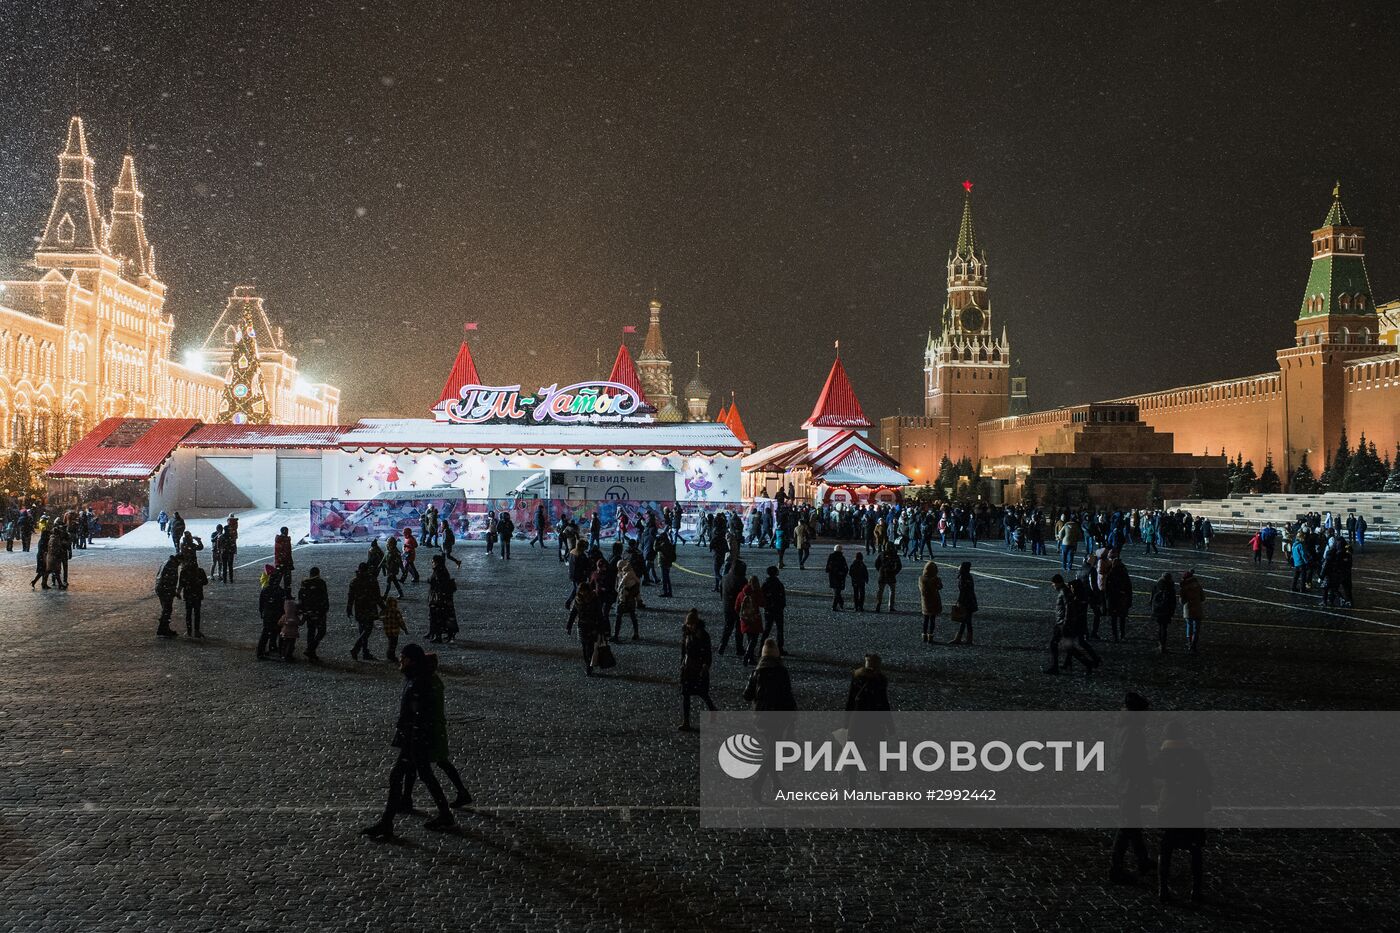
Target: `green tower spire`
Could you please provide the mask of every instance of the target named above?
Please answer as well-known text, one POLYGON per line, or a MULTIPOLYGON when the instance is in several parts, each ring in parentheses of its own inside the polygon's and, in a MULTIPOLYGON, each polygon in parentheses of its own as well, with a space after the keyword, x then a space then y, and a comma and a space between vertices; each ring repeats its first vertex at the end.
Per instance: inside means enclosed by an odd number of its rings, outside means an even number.
POLYGON ((1321 227, 1313 231, 1311 268, 1299 315, 1299 320, 1327 315, 1375 315, 1374 302, 1365 263, 1364 245, 1365 235, 1363 228, 1353 225, 1341 201, 1339 181, 1333 188, 1333 201, 1321 227))

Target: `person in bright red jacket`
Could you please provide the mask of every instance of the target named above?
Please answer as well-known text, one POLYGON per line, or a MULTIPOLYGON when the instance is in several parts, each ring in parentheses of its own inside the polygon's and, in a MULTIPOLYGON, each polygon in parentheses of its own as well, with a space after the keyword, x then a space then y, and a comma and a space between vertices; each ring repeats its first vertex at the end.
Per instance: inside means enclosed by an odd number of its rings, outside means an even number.
POLYGON ((420 582, 420 576, 415 564, 416 554, 418 543, 410 528, 404 528, 403 533, 404 542, 403 547, 403 558, 404 562, 403 575, 405 580, 411 576, 414 583, 420 582))
POLYGON ((736 598, 735 609, 738 615, 740 632, 746 637, 747 648, 743 660, 746 666, 756 663, 760 636, 763 630, 763 610, 766 605, 766 599, 757 576, 750 576, 736 598))
POLYGON ((274 541, 274 565, 276 573, 280 574, 283 580, 283 588, 289 590, 292 584, 293 563, 292 556, 292 543, 288 528, 284 526, 280 530, 274 541))

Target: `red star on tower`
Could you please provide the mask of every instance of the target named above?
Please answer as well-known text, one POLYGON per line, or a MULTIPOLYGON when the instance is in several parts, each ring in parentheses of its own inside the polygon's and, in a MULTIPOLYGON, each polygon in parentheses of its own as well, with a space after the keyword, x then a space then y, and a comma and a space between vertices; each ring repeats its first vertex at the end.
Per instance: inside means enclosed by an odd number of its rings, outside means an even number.
POLYGON ((970 194, 973 187, 973 183, 969 180, 965 180, 962 184, 966 192, 970 194))

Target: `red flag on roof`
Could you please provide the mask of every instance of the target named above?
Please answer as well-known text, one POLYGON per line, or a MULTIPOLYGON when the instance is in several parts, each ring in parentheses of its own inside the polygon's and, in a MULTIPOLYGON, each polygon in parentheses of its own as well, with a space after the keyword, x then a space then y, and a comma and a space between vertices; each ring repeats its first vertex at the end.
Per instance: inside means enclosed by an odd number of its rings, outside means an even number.
POLYGON ((746 445, 753 445, 747 433, 739 412, 736 401, 732 401, 729 407, 724 412, 724 422, 738 439, 746 445))
POLYGON ((457 355, 442 392, 438 404, 458 399, 460 386, 470 384, 480 384, 480 378, 467 342, 464 340, 461 344, 457 355))
POLYGON ((847 428, 867 428, 871 426, 855 394, 840 358, 836 357, 827 379, 809 419, 802 426, 804 430, 816 427, 847 428))
POLYGON ((637 333, 637 327, 634 325, 627 325, 622 328, 622 332, 625 334, 633 334, 637 333))
POLYGON ((479 324, 476 322, 469 322, 464 324, 464 331, 475 331, 479 329, 479 324))
POLYGON ((621 344, 618 353, 607 381, 620 383, 634 390, 642 400, 643 405, 650 406, 646 398, 633 360, 625 344, 621 344))

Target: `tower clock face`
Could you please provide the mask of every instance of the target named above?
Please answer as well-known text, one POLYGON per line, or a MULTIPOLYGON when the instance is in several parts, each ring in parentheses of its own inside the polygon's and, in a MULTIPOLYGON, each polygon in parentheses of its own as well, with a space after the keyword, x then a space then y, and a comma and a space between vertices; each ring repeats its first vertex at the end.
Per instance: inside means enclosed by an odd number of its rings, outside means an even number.
POLYGON ((969 307, 964 309, 961 315, 961 324, 964 331, 976 332, 982 330, 984 323, 984 315, 982 311, 975 307, 969 307))

